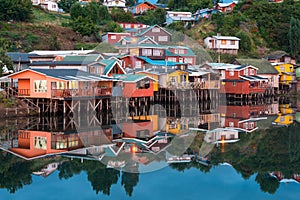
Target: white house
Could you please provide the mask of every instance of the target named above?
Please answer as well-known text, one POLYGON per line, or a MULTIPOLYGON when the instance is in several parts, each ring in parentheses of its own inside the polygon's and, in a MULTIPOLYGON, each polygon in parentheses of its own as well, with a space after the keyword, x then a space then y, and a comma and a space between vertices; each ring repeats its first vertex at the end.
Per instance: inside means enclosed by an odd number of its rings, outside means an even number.
POLYGON ((43 1, 45 2, 41 2, 40 5, 44 10, 52 11, 54 12, 58 12, 59 10, 58 4, 56 2, 52 1, 43 1))
POLYGON ((121 8, 125 10, 126 8, 126 0, 104 0, 103 3, 103 5, 108 7, 109 8, 113 8, 113 7, 117 8, 121 8))
POLYGON ((181 12, 171 11, 167 11, 166 16, 166 24, 168 25, 174 22, 182 21, 186 23, 190 22, 193 23, 194 23, 195 19, 192 15, 192 13, 190 12, 181 12))
POLYGON ((215 51, 218 52, 232 54, 237 54, 239 49, 239 43, 240 39, 236 37, 230 36, 224 36, 216 35, 218 36, 207 37, 204 39, 204 43, 206 47, 207 48, 215 51))

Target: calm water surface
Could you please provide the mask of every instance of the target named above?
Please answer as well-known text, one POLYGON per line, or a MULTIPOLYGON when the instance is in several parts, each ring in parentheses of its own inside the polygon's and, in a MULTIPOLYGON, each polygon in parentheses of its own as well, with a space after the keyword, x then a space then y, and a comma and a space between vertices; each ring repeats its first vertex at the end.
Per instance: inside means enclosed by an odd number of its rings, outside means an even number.
POLYGON ((236 105, 219 106, 218 112, 207 112, 197 116, 170 117, 159 114, 121 119, 108 119, 107 115, 82 117, 78 120, 76 116, 26 119, 18 119, 2 121, 0 140, 0 199, 141 199, 281 199, 299 199, 300 193, 300 128, 297 102, 281 102, 268 104, 236 105))

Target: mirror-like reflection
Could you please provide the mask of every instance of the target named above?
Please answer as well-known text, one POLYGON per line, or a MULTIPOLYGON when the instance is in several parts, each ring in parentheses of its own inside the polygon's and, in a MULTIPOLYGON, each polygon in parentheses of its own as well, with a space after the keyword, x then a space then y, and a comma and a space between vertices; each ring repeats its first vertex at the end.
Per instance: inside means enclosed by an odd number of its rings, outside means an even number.
POLYGON ((118 184, 119 180, 127 195, 132 196, 142 173, 155 171, 167 167, 182 172, 191 169, 197 169, 204 173, 211 172, 215 166, 225 165, 232 167, 246 180, 255 175, 255 181, 260 187, 261 191, 273 194, 280 188, 280 183, 300 182, 299 176, 300 172, 300 153, 299 149, 300 137, 298 133, 299 127, 299 103, 295 98, 283 98, 267 100, 261 102, 227 102, 204 112, 200 109, 198 114, 185 108, 184 112, 176 105, 150 105, 143 115, 119 116, 108 115, 108 113, 94 113, 86 115, 50 116, 24 119, 18 118, 2 122, 0 149, 0 184, 1 188, 6 188, 9 192, 14 193, 33 182, 33 175, 47 178, 56 172, 61 180, 69 179, 83 172, 87 173, 87 178, 96 194, 101 193, 107 195, 111 194, 112 185, 118 184), (174 108, 179 115, 174 115, 174 108))

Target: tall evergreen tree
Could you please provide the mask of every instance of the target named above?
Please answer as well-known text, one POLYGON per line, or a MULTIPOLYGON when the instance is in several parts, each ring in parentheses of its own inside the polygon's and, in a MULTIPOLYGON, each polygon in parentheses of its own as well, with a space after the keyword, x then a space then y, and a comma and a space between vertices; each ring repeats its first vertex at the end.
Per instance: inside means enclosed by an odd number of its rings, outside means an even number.
POLYGON ((297 57, 298 58, 300 51, 300 20, 296 18, 292 17, 291 18, 290 23, 290 27, 288 35, 289 40, 289 44, 290 52, 293 57, 297 57))

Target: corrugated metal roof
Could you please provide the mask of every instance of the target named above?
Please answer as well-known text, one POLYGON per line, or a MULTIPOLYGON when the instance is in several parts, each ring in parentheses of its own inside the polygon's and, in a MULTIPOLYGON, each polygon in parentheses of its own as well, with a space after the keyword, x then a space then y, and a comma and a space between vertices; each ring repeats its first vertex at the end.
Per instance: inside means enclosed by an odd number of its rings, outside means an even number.
POLYGON ((112 80, 111 78, 97 75, 86 72, 81 70, 75 69, 28 69, 34 71, 41 73, 47 76, 64 80, 69 80, 90 81, 103 81, 108 80, 106 81, 112 80))
POLYGON ((239 64, 246 65, 251 65, 257 68, 258 68, 257 74, 278 74, 278 72, 267 60, 261 59, 235 59, 239 64))

